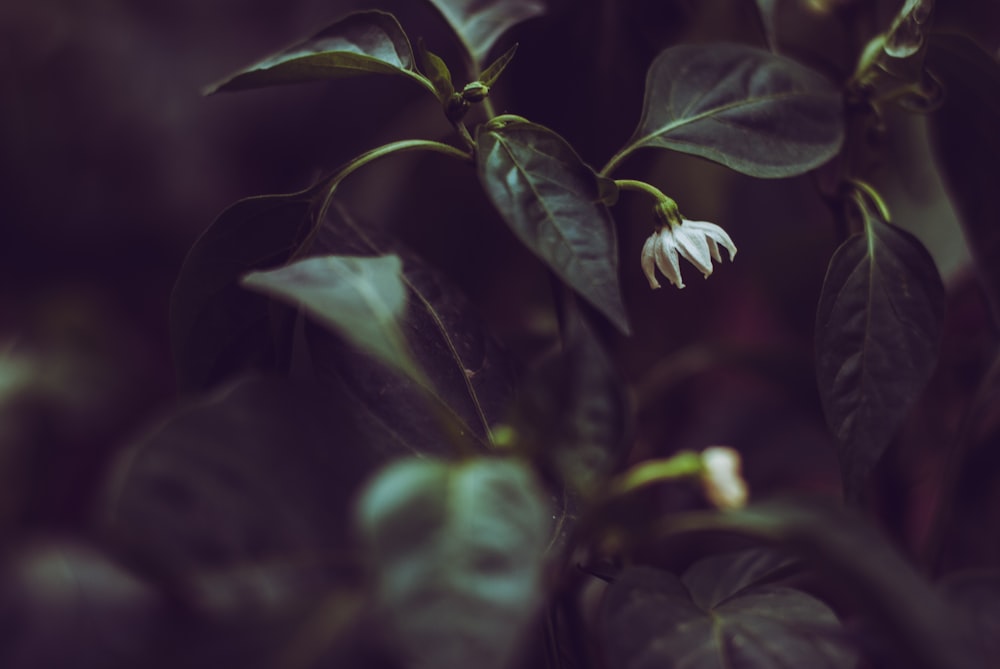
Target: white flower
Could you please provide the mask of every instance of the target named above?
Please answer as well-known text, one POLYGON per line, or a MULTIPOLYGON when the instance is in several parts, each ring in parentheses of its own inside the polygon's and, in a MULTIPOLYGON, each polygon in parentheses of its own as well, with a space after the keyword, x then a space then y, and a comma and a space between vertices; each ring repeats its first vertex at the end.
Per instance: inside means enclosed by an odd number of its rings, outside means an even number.
POLYGON ((739 452, 729 447, 714 446, 705 449, 701 454, 702 468, 701 480, 706 496, 713 505, 720 509, 735 509, 745 507, 748 497, 748 488, 741 475, 741 458, 739 452))
POLYGON ((682 219, 680 223, 671 223, 654 232, 645 243, 642 251, 641 266, 652 289, 661 288, 655 274, 655 267, 659 269, 671 283, 679 288, 685 288, 681 277, 678 253, 694 265, 707 278, 713 271, 712 261, 721 262, 719 247, 720 243, 727 250, 731 261, 735 257, 737 250, 729 235, 720 227, 711 223, 682 219))

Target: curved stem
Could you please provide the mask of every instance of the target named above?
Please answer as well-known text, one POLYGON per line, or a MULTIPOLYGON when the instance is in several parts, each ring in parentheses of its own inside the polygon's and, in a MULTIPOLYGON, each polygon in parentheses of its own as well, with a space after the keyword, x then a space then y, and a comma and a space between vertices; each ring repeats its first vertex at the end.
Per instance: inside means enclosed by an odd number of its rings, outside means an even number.
POLYGON ((608 176, 621 165, 621 164, 632 152, 636 148, 635 145, 628 145, 613 156, 603 168, 599 172, 600 176, 608 176))
POLYGON ((622 190, 629 190, 639 192, 643 192, 652 196, 659 202, 671 199, 657 188, 645 182, 637 180, 625 179, 623 180, 614 180, 617 187, 622 190))
POLYGON ((465 160, 472 160, 471 154, 448 144, 432 140, 415 139, 393 142, 373 149, 355 158, 339 169, 329 180, 325 197, 318 213, 316 225, 314 231, 318 229, 325 217, 339 184, 354 172, 368 164, 382 157, 394 154, 415 151, 431 151, 465 160))

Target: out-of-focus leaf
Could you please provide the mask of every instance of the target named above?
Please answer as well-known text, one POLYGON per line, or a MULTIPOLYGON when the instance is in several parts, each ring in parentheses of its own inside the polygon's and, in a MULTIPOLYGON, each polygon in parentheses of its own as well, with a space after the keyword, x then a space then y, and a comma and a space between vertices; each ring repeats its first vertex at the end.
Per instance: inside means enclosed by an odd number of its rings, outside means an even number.
POLYGON ((402 262, 397 255, 367 257, 349 256, 319 256, 305 259, 277 269, 251 273, 242 280, 245 286, 292 304, 299 304, 311 315, 331 327, 361 349, 373 355, 384 363, 416 380, 422 379, 422 373, 409 356, 399 322, 405 308, 407 293, 401 276, 402 262))
POLYGON ((107 667, 145 666, 150 648, 167 621, 165 602, 155 588, 95 547, 64 539, 49 539, 17 547, 8 544, 0 576, 0 635, 4 640, 0 647, 0 664, 6 669, 39 669, 61 667, 80 669, 99 669, 107 667))
POLYGON ((768 45, 772 51, 776 50, 777 44, 776 16, 778 8, 779 0, 756 0, 757 9, 764 35, 768 45))
POLYGON ((393 15, 379 11, 364 11, 351 14, 304 41, 244 69, 223 81, 207 88, 206 94, 288 84, 334 79, 369 74, 391 74, 408 76, 434 92, 434 85, 414 70, 414 58, 409 39, 393 15))
POLYGON ((696 563, 680 578, 668 572, 647 567, 627 567, 608 589, 602 609, 602 629, 609 665, 626 669, 652 669, 656 667, 684 666, 692 669, 736 667, 748 669, 782 669, 786 667, 847 668, 855 666, 855 653, 843 643, 838 618, 823 602, 803 592, 788 587, 766 584, 766 576, 787 563, 784 558, 762 557, 760 551, 753 551, 749 559, 745 553, 711 557, 696 563))
POLYGON ((929 37, 925 63, 929 69, 942 83, 945 89, 944 103, 930 118, 931 137, 944 180, 958 212, 985 291, 991 305, 995 322, 1000 323, 1000 202, 996 195, 996 188, 1000 180, 1000 135, 996 131, 997 120, 1000 116, 1000 62, 967 37, 955 34, 933 34, 929 37))
POLYGON ((525 379, 517 410, 516 431, 573 491, 586 497, 605 479, 622 460, 624 436, 629 422, 629 405, 624 385, 594 332, 577 309, 570 308, 565 316, 563 333, 564 347, 559 353, 543 361, 535 371, 525 379))
POLYGON ((611 320, 626 335, 629 327, 619 288, 617 239, 611 214, 602 200, 603 195, 597 175, 577 155, 569 144, 553 131, 515 116, 502 116, 480 127, 477 137, 477 158, 479 177, 489 197, 516 236, 541 259, 564 281, 611 320))
POLYGON ((963 614, 965 623, 975 636, 987 666, 1000 666, 1000 571, 994 570, 971 570, 950 574, 939 584, 945 596, 963 614))
POLYGON ((840 506, 812 500, 794 499, 757 504, 723 513, 694 512, 677 514, 665 520, 655 533, 661 536, 697 531, 732 532, 772 542, 801 556, 807 565, 816 567, 836 585, 841 599, 853 599, 872 622, 894 642, 895 649, 906 663, 899 665, 923 669, 984 669, 971 635, 954 608, 900 556, 890 544, 861 517, 840 506))
POLYGON ((427 0, 437 9, 450 25, 466 50, 473 70, 472 76, 478 75, 482 64, 499 38, 512 27, 531 18, 544 14, 548 10, 544 0, 427 0))
POLYGON ((287 260, 299 239, 307 231, 313 204, 311 190, 289 195, 271 195, 244 199, 228 207, 202 235, 188 253, 174 287, 171 299, 170 328, 175 367, 181 389, 189 391, 208 388, 237 373, 253 369, 270 369, 277 359, 268 327, 268 299, 240 287, 239 279, 249 271, 273 266, 287 260))
POLYGON ((309 604, 340 579, 357 577, 350 530, 350 506, 363 480, 385 460, 358 437, 350 405, 318 386, 274 378, 255 378, 240 382, 224 393, 182 410, 122 454, 101 510, 103 531, 138 564, 164 576, 175 590, 172 595, 186 601, 193 610, 216 621, 275 618, 309 604))
POLYGON ((663 51, 651 65, 647 75, 643 112, 635 133, 611 165, 638 148, 651 147, 665 148, 704 157, 751 176, 773 178, 794 176, 818 167, 839 152, 844 136, 841 94, 836 86, 820 74, 792 60, 760 49, 736 43, 679 45, 663 51))
POLYGON ((828 269, 818 305, 816 327, 816 359, 819 390, 827 422, 837 439, 845 492, 852 500, 859 494, 865 476, 878 461, 906 414, 919 396, 935 368, 942 331, 945 303, 944 287, 932 258, 915 237, 900 229, 869 216, 863 233, 851 237, 835 252, 828 269))
POLYGON ((543 600, 542 569, 551 523, 544 497, 530 470, 521 462, 498 459, 477 459, 454 464, 432 459, 407 459, 394 463, 380 473, 363 494, 358 507, 358 525, 369 548, 380 612, 409 667, 433 669, 507 669, 518 653, 522 641, 543 600))
MULTIPOLYGON (((442 405, 447 406, 464 432, 488 444, 491 427, 508 413, 514 386, 507 357, 488 332, 473 304, 438 271, 369 222, 357 221, 346 209, 335 202, 319 230, 302 252, 306 254, 348 254, 366 257, 394 253, 403 259, 401 278, 407 294, 406 306, 398 324, 409 352, 442 405)), ((395 373, 323 328, 308 325, 306 333, 313 365, 321 378, 341 386, 361 405, 360 418, 370 423, 377 433, 414 453, 448 453, 447 443, 437 420, 428 410, 426 391, 411 380, 395 373)))

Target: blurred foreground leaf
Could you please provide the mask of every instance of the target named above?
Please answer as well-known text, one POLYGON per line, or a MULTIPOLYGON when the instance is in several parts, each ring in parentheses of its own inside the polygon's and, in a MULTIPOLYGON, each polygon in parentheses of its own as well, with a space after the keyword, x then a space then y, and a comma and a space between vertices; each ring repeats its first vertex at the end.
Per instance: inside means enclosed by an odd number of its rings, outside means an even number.
POLYGON ((550 516, 544 497, 529 469, 517 460, 479 459, 452 464, 432 459, 407 459, 394 463, 380 473, 364 492, 358 507, 358 523, 373 562, 377 600, 392 643, 400 649, 405 666, 430 669, 507 669, 517 656, 527 630, 543 601, 542 566, 550 530, 550 516))

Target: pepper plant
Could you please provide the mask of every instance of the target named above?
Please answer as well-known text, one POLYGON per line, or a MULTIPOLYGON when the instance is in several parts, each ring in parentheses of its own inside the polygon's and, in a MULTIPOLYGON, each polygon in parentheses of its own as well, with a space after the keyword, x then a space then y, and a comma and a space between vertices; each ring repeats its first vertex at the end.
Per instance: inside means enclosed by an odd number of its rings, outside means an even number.
MULTIPOLYGON (((102 527, 113 542, 176 600, 185 621, 167 629, 169 666, 599 667, 773 668, 878 666, 968 669, 1000 663, 991 629, 999 601, 995 572, 943 579, 937 553, 917 561, 879 530, 873 471, 916 407, 937 365, 948 297, 934 258, 913 233, 899 226, 875 178, 880 142, 901 118, 921 118, 944 138, 950 125, 996 123, 1000 65, 970 37, 938 29, 929 0, 909 0, 873 23, 855 3, 827 3, 815 21, 863 35, 845 73, 782 49, 780 2, 750 2, 761 33, 756 43, 693 42, 668 45, 649 63, 634 132, 596 168, 559 131, 504 107, 504 91, 525 51, 509 41, 508 32, 547 15, 543 0, 429 0, 453 31, 459 59, 448 62, 385 10, 360 10, 209 88, 211 94, 368 75, 434 97, 447 136, 405 138, 373 147, 298 193, 250 197, 227 208, 192 247, 174 289, 171 324, 178 380, 192 403, 128 452, 109 487, 102 527), (672 152, 729 168, 747 189, 798 176, 825 210, 825 235, 839 237, 815 305, 815 385, 838 463, 843 495, 806 495, 754 486, 753 457, 741 443, 653 443, 641 428, 643 378, 623 363, 642 303, 682 320, 681 296, 736 280, 730 271, 748 258, 743 239, 771 232, 688 219, 689 200, 710 201, 716 179, 692 195, 659 176, 649 162, 672 152), (518 263, 497 281, 522 273, 540 299, 514 307, 511 323, 547 323, 531 347, 482 308, 441 264, 412 248, 427 220, 409 209, 406 227, 356 214, 346 197, 357 176, 407 154, 422 153, 465 169, 477 195, 506 227, 518 263), (956 109, 950 96, 981 101, 956 109)), ((937 162, 972 242, 994 238, 985 215, 997 212, 985 178, 971 172, 945 140, 937 162)), ((492 222, 476 208, 460 224, 472 240, 492 222)), ((993 299, 999 288, 993 268, 982 266, 983 290, 993 299)), ((466 252, 495 271, 486 243, 466 252)))

